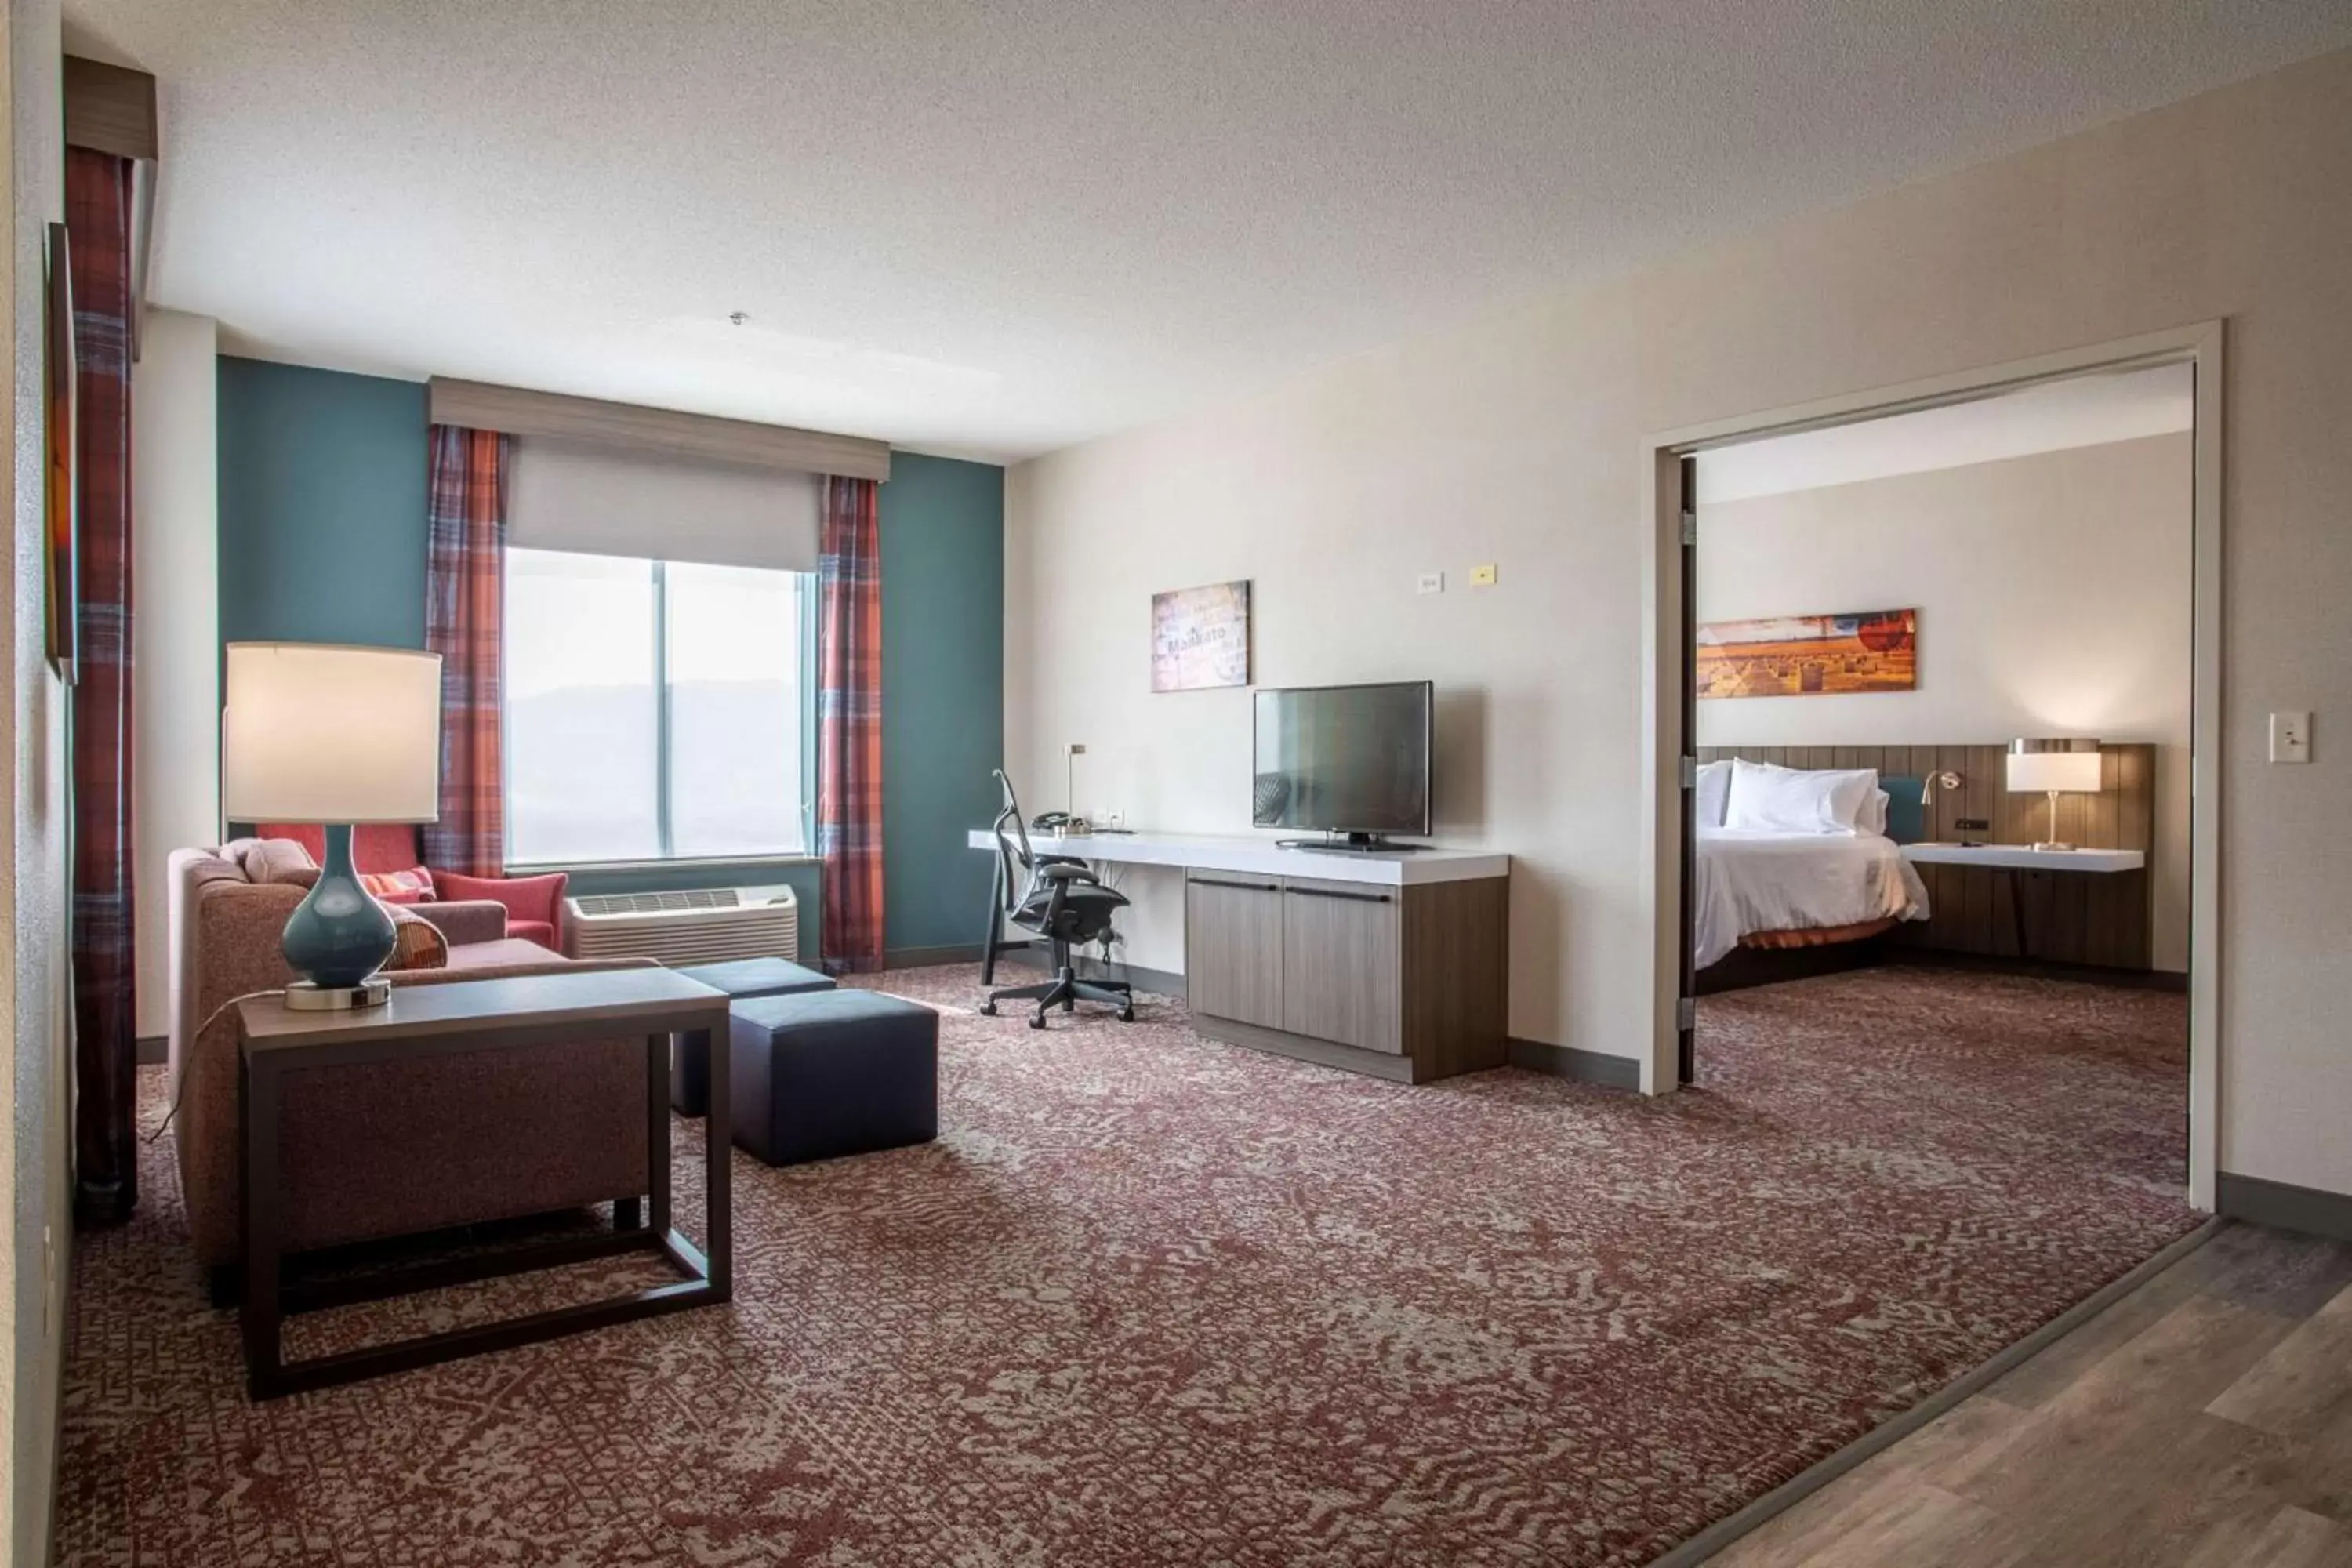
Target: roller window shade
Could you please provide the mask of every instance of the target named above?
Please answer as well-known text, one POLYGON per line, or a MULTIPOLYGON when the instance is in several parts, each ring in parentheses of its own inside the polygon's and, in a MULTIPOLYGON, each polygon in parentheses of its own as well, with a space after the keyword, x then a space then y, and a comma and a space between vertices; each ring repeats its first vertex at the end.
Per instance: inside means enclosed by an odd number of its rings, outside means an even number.
POLYGON ((509 482, 507 542, 521 548, 807 572, 817 569, 823 478, 814 474, 743 467, 547 437, 518 437, 513 439, 509 482))

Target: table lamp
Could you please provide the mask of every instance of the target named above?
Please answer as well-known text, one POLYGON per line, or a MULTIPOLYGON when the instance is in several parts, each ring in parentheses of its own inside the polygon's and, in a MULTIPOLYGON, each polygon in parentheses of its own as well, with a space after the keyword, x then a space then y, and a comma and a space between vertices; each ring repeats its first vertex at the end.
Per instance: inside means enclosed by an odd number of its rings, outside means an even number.
POLYGON ((2037 851, 2059 852, 2071 850, 2074 846, 2057 841, 2059 797, 2063 793, 2098 793, 2103 787, 2103 762, 2097 740, 2075 739, 2040 740, 2014 739, 2005 760, 2007 788, 2012 792, 2046 792, 2050 807, 2050 837, 2031 847, 2037 851))
POLYGON ((222 735, 223 811, 234 822, 319 823, 323 828, 325 863, 314 886, 289 920, 281 940, 285 960, 300 978, 287 988, 286 1005, 300 1010, 378 1006, 389 998, 389 983, 378 973, 396 944, 392 916, 359 883, 352 858, 352 825, 430 822, 438 818, 440 656, 414 650, 302 643, 227 644, 222 735))

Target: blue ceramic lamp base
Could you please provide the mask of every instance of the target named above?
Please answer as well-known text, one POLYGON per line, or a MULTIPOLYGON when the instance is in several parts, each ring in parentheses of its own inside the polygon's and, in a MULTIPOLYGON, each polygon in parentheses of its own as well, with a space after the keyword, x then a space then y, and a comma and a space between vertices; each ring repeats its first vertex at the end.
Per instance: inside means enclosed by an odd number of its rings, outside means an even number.
POLYGON ((392 915, 359 883, 352 863, 351 826, 324 826, 325 862, 316 883, 284 927, 281 950, 289 967, 300 977, 286 990, 286 1005, 298 1010, 333 1010, 378 1005, 389 999, 389 983, 378 972, 395 949, 396 937, 392 915))

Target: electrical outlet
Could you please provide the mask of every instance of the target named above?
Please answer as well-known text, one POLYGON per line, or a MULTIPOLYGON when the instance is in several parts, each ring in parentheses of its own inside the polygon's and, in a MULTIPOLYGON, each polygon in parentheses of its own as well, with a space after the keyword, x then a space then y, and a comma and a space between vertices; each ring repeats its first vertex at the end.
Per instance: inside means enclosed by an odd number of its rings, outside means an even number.
POLYGON ((1955 826, 1956 830, 1965 832, 1982 832, 1990 830, 1991 826, 1990 819, 1963 817, 1956 819, 1955 826))
POLYGON ((1497 570, 1496 564, 1490 563, 1473 566, 1469 584, 1474 587, 1489 587, 1495 585, 1497 580, 1497 570))
POLYGON ((1429 572, 1420 574, 1417 580, 1417 593, 1421 595, 1442 594, 1444 590, 1444 575, 1443 572, 1429 572))
POLYGON ((2311 714, 2307 711, 2274 711, 2270 714, 2269 761, 2273 763, 2308 763, 2311 757, 2311 714))

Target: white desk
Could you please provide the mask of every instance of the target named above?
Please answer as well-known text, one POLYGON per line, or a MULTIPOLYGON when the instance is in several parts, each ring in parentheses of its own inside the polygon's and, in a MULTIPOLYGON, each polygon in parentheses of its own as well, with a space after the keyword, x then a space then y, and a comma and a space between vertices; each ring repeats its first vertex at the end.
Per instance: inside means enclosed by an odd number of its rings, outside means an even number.
POLYGON ((2022 872, 2043 872, 2110 874, 2141 870, 2147 859, 2142 851, 2113 848, 2077 848, 2063 850, 2037 850, 2027 845, 1924 842, 1902 846, 1902 858, 1913 863, 1981 867, 2009 873, 2011 917, 2021 959, 2034 956, 2027 935, 2022 872))
MULTIPOLYGON (((1032 832, 1032 852, 1107 864, 1159 867, 1180 871, 1184 880, 1185 984, 1193 1028, 1217 1039, 1410 1084, 1504 1065, 1507 1058, 1507 972, 1510 856, 1475 850, 1340 852, 1280 848, 1275 837, 1155 833, 1082 835, 1058 838, 1032 832)), ((988 984, 999 947, 997 915, 1006 894, 1000 879, 992 903, 982 983, 988 984)), ((967 840, 974 849, 996 849, 993 831, 976 828, 967 840)))
POLYGON ((2143 851, 2109 848, 2078 848, 2067 850, 2035 850, 2029 846, 1930 842, 1904 845, 1900 852, 1904 859, 1916 863, 1969 865, 2009 869, 2108 873, 2140 870, 2147 863, 2143 851))
MULTIPOLYGON (((1511 858, 1496 852, 1435 848, 1414 851, 1331 852, 1281 848, 1274 837, 1153 833, 1116 834, 1101 833, 1059 837, 1032 830, 1030 837, 1034 851, 1113 864, 1148 865, 1248 875, 1300 877, 1332 882, 1355 882, 1400 887, 1488 879, 1508 875, 1511 858)), ((972 848, 993 850, 997 844, 992 829, 972 829, 967 840, 972 848)))

